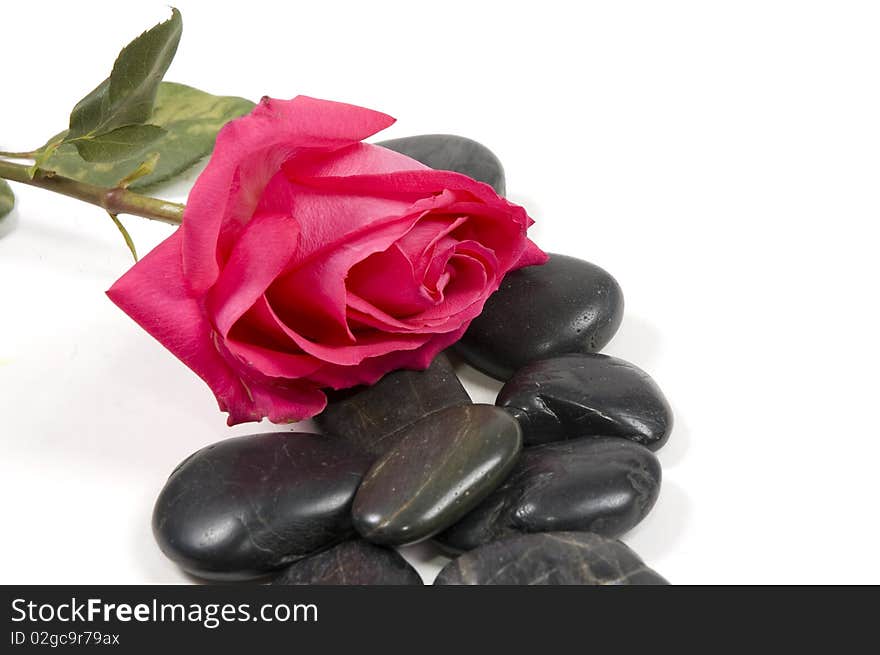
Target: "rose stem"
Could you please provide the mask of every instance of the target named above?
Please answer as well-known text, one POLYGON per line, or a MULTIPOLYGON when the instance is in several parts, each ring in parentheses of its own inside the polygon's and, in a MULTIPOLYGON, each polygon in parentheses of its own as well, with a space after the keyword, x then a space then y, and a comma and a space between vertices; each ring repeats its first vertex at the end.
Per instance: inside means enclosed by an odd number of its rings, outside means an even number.
POLYGON ((32 151, 28 152, 0 152, 0 156, 9 159, 28 159, 32 160, 40 153, 37 151, 32 151))
POLYGON ((176 225, 182 222, 184 205, 138 194, 122 188, 106 188, 60 176, 51 171, 37 170, 31 178, 28 166, 0 160, 0 177, 9 180, 41 188, 75 198, 103 208, 112 214, 129 214, 176 225))

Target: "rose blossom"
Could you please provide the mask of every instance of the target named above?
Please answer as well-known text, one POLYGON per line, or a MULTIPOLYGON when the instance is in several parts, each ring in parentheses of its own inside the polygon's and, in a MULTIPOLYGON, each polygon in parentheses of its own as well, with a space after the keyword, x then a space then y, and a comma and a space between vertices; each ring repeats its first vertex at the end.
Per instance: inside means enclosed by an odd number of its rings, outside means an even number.
POLYGON ((385 114, 354 106, 299 96, 287 102, 265 98, 249 115, 228 124, 219 133, 213 155, 189 195, 182 226, 132 268, 108 292, 109 298, 209 384, 230 424, 267 418, 274 422, 299 420, 319 413, 327 403, 322 387, 337 389, 376 382, 384 374, 397 368, 424 369, 441 350, 456 342, 510 269, 546 262, 546 255, 525 236, 532 221, 523 209, 498 196, 491 187, 458 173, 434 170, 388 149, 360 142, 395 122, 385 114))

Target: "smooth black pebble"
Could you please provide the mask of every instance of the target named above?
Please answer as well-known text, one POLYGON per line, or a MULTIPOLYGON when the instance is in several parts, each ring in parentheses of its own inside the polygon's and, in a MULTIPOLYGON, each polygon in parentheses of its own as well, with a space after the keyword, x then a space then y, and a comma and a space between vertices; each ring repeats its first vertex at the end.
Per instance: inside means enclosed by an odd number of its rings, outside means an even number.
POLYGON ((570 531, 587 531, 610 537, 618 537, 636 525, 649 513, 660 493, 661 465, 652 451, 628 440, 616 438, 584 438, 526 448, 505 483, 455 525, 436 537, 437 542, 450 550, 467 551, 486 543, 518 533, 570 531))
POLYGON ((507 410, 521 423, 525 445, 583 437, 609 436, 626 438, 657 451, 667 440, 674 424, 672 410, 660 389, 648 374, 629 362, 613 357, 597 354, 571 354, 535 362, 518 371, 502 388, 495 403, 507 410))
POLYGON ((669 583, 645 564, 633 551, 621 542, 588 532, 556 532, 521 535, 488 544, 464 554, 453 560, 440 571, 434 583, 440 585, 664 585, 669 583))
POLYGON ((273 580, 272 585, 422 585, 423 581, 415 569, 395 550, 375 545, 363 540, 354 540, 344 542, 329 549, 298 561, 292 564, 273 580))
POLYGON ((507 274, 498 290, 489 297, 481 314, 473 320, 463 338, 453 348, 474 367, 499 380, 506 380, 517 370, 534 361, 568 353, 592 353, 600 350, 611 340, 621 323, 624 311, 624 300, 622 290, 614 278, 604 270, 586 261, 559 254, 551 254, 547 264, 526 267, 507 274))
POLYGON ((433 134, 407 137, 384 141, 376 144, 410 157, 434 169, 458 172, 490 185, 502 197, 505 193, 505 178, 503 168, 497 156, 489 149, 476 141, 458 135, 433 134))
POLYGON ((397 370, 386 375, 373 385, 328 393, 329 402, 326 409, 314 419, 324 432, 352 442, 359 448, 377 457, 383 454, 399 434, 401 430, 427 415, 449 407, 471 403, 471 399, 463 387, 445 353, 440 353, 433 361, 429 368, 423 371, 397 370))
POLYGON ((521 448, 521 433, 517 422, 510 415, 494 406, 477 404, 449 408, 435 413, 408 427, 387 453, 377 460, 366 474, 356 495, 352 510, 355 527, 364 538, 377 543, 399 545, 411 544, 428 538, 453 524, 502 483, 514 464, 521 448))
POLYGON ((228 439, 199 450, 184 461, 171 475, 156 502, 153 515, 153 533, 162 551, 188 572, 207 579, 228 580, 256 578, 344 539, 353 532, 350 514, 351 503, 360 480, 372 459, 343 441, 332 437, 305 433, 268 433, 228 439))

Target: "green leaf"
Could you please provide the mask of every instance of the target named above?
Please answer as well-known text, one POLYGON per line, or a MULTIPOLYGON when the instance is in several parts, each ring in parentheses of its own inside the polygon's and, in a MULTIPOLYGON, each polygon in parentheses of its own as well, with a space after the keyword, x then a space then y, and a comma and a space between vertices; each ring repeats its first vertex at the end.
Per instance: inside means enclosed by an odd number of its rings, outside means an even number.
POLYGON ((255 103, 242 98, 230 96, 215 96, 185 85, 164 81, 159 88, 153 113, 149 121, 165 129, 165 134, 151 144, 142 152, 130 158, 110 163, 88 164, 82 160, 73 144, 62 145, 42 167, 48 170, 53 170, 62 175, 101 186, 113 187, 142 164, 146 158, 144 153, 158 153, 160 157, 152 172, 132 182, 129 188, 142 190, 169 181, 212 152, 217 133, 226 123, 251 111, 255 103))
POLYGON ((76 105, 71 113, 67 140, 85 139, 107 133, 124 126, 145 123, 151 116, 159 85, 176 52, 182 31, 182 19, 178 9, 172 9, 172 18, 145 32, 130 43, 120 52, 109 78, 102 82, 76 105))
POLYGON ((165 130, 155 125, 149 124, 145 125, 129 125, 86 140, 76 141, 74 144, 81 158, 88 162, 110 162, 129 158, 143 152, 145 148, 165 134, 165 130))
POLYGON ((14 196, 12 190, 6 181, 0 178, 0 219, 1 219, 11 212, 14 206, 15 202, 14 196))
POLYGON ((70 114, 68 134, 72 139, 96 132, 103 123, 107 122, 109 110, 107 96, 110 81, 108 77, 92 91, 77 103, 70 114))

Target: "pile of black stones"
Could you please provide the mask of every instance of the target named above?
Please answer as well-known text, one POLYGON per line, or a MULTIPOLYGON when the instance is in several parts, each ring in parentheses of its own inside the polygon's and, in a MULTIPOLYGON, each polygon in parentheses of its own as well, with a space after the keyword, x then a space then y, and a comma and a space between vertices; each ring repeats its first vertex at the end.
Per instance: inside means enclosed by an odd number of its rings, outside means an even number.
MULTIPOLYGON (((325 434, 281 432, 226 439, 193 453, 172 472, 155 505, 152 528, 161 550, 187 572, 206 580, 270 580, 274 584, 422 585, 422 578, 394 548, 431 539, 452 557, 433 584, 560 584, 599 585, 668 584, 618 538, 639 523, 653 507, 660 491, 661 469, 654 452, 666 443, 673 425, 672 409, 651 377, 630 362, 596 353, 610 341, 623 319, 623 293, 614 278, 598 266, 567 256, 552 253, 548 263, 511 272, 457 345, 438 356, 426 371, 393 371, 371 386, 330 393, 328 408, 315 419, 325 434), (457 358, 504 383, 494 405, 472 403, 449 358, 457 358)), ((426 135, 381 143, 435 168, 463 172, 504 192, 504 173, 495 155, 478 143, 455 135, 426 135)))

